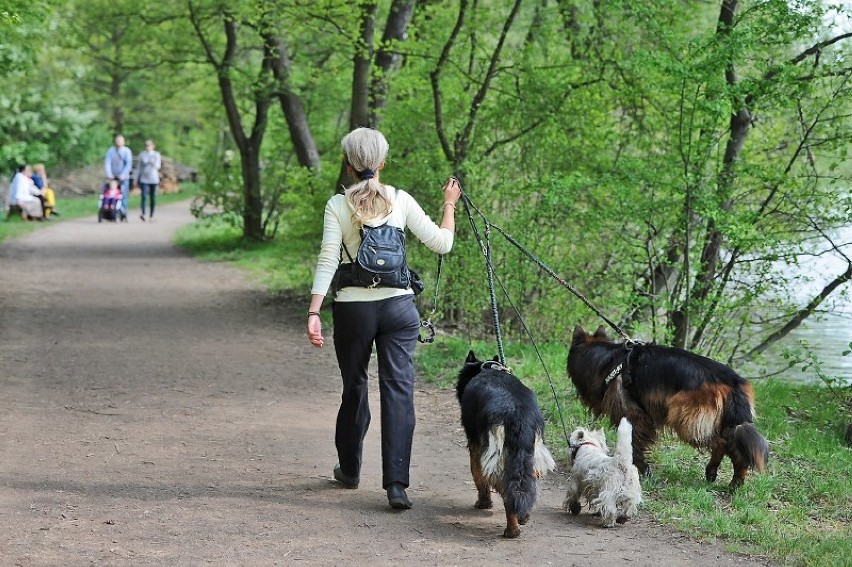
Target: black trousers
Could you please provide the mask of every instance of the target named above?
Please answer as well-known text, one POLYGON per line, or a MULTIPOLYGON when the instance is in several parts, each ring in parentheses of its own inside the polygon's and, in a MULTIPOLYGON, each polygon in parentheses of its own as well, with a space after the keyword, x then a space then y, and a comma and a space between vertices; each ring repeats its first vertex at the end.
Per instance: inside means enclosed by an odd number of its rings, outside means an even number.
POLYGON ((143 216, 145 215, 146 205, 146 197, 150 197, 150 211, 149 218, 153 217, 155 206, 155 197, 158 185, 158 184, 143 183, 141 181, 139 184, 141 191, 141 212, 143 216))
POLYGON ((413 356, 419 333, 419 316, 412 294, 373 302, 335 302, 332 307, 334 320, 334 344, 343 382, 343 390, 336 425, 335 441, 341 469, 347 476, 360 477, 363 441, 369 427, 371 417, 368 399, 368 366, 374 342, 376 347, 382 424, 381 439, 384 489, 394 482, 409 486, 409 470, 415 421, 413 391, 414 375, 413 356))

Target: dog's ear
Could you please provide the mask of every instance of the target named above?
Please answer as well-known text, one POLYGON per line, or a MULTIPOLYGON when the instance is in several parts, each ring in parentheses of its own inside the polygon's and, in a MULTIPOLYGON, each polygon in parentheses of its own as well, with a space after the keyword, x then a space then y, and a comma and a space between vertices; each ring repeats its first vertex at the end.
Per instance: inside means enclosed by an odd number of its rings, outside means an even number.
POLYGON ((473 350, 469 350, 465 363, 470 364, 478 362, 478 361, 473 350))
POLYGON ((492 359, 493 362, 499 362, 499 355, 495 355, 492 359))
POLYGON ((584 340, 588 336, 587 334, 581 325, 577 324, 574 328, 572 338, 573 342, 580 342, 584 340))
POLYGON ((594 338, 599 339, 607 339, 606 331, 604 326, 602 325, 598 327, 593 336, 594 338))

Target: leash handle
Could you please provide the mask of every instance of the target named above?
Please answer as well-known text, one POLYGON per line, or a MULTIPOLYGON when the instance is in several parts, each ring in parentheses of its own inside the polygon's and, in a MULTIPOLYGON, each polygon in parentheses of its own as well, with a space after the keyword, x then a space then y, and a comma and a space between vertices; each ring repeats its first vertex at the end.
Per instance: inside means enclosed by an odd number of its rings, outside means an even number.
POLYGON ((430 344, 434 342, 436 333, 435 332, 434 326, 430 319, 424 319, 426 320, 421 320, 420 324, 421 328, 425 328, 429 334, 425 337, 418 335, 417 341, 423 344, 430 344))
POLYGON ((420 323, 421 328, 427 329, 428 334, 425 338, 418 335, 418 342, 425 344, 430 344, 434 342, 435 338, 435 330, 434 325, 431 320, 433 316, 437 313, 438 309, 439 288, 442 271, 444 256, 442 253, 438 258, 438 263, 434 294, 433 295, 433 305, 432 309, 425 319, 422 319, 420 323))

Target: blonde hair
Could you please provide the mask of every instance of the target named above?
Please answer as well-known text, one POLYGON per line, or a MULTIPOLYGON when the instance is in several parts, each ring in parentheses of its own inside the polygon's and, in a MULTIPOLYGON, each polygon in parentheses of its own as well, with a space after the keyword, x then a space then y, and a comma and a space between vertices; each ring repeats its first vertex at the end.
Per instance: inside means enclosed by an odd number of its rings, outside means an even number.
POLYGON ((354 171, 358 181, 345 189, 345 196, 353 210, 353 221, 362 224, 388 215, 393 210, 387 189, 377 178, 378 170, 385 160, 389 146, 384 136, 377 130, 369 128, 357 128, 345 136, 341 143, 348 164, 354 171))

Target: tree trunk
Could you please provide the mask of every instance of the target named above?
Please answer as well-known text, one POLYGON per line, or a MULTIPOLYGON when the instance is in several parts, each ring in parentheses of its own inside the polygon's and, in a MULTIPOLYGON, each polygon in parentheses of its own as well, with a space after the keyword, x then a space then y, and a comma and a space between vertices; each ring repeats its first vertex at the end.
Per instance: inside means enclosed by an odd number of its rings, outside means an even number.
MULTIPOLYGON (((706 229, 695 282, 680 311, 680 316, 670 321, 673 331, 674 345, 683 348, 695 348, 700 342, 709 319, 708 313, 700 312, 701 322, 690 341, 688 325, 694 310, 702 311, 704 302, 714 287, 719 257, 724 239, 722 234, 714 221, 709 220, 706 229)), ((751 127, 751 115, 744 100, 735 100, 734 104, 738 107, 731 115, 729 121, 729 135, 723 158, 722 169, 717 180, 717 193, 722 211, 728 211, 732 205, 730 198, 730 193, 735 181, 735 167, 751 127)), ((723 0, 719 15, 716 33, 718 37, 723 38, 730 35, 739 0, 723 0)), ((734 62, 730 60, 726 66, 725 75, 727 85, 733 93, 737 84, 734 62)))
POLYGON ((110 94, 111 116, 112 126, 114 136, 124 132, 124 114, 120 98, 121 93, 122 79, 119 72, 114 72, 110 79, 110 94))
POLYGON ((377 3, 366 3, 362 5, 360 25, 360 35, 353 61, 353 75, 350 117, 350 128, 371 127, 369 98, 370 90, 370 76, 374 52, 373 48, 377 7, 377 3))
POLYGON ((380 45, 375 55, 374 76, 370 84, 370 111, 371 123, 372 127, 378 127, 381 121, 381 114, 385 107, 389 85, 389 74, 398 67, 399 56, 395 44, 404 40, 417 0, 393 0, 380 45))
POLYGON ((301 166, 316 170, 320 169, 321 163, 319 153, 311 131, 301 98, 292 91, 289 84, 291 69, 287 46, 282 40, 271 32, 266 32, 263 37, 271 54, 272 71, 278 85, 277 92, 278 99, 287 124, 294 151, 301 166))
POLYGON ((243 217, 244 225, 243 234, 244 238, 257 241, 263 240, 265 236, 263 232, 262 221, 263 205, 261 195, 261 189, 259 147, 255 147, 256 144, 252 143, 240 150, 241 156, 241 169, 243 180, 243 190, 244 204, 243 217))
MULTIPOLYGON (((373 45, 375 35, 377 3, 362 4, 359 42, 353 60, 353 75, 350 117, 350 129, 361 127, 378 127, 387 99, 389 73, 395 69, 399 58, 393 43, 404 40, 416 4, 416 0, 393 0, 379 50, 374 53, 373 45)), ((335 189, 345 185, 349 181, 345 165, 342 161, 335 189)))
POLYGON ((111 40, 114 47, 114 54, 113 61, 110 65, 110 94, 111 116, 114 135, 123 133, 124 129, 124 115, 123 106, 121 101, 122 87, 124 79, 124 74, 120 66, 121 57, 120 53, 121 49, 121 40, 122 32, 114 29, 111 34, 111 40))
POLYGON ((260 174, 260 151, 267 123, 268 111, 271 101, 272 93, 267 76, 272 73, 273 57, 269 46, 265 46, 263 62, 258 77, 258 85, 254 91, 255 115, 251 133, 248 137, 244 130, 242 120, 231 80, 231 70, 237 50, 237 33, 235 20, 227 13, 222 14, 226 41, 225 50, 221 60, 217 60, 211 45, 203 33, 192 2, 189 2, 190 19, 205 51, 208 61, 216 70, 223 104, 232 136, 240 154, 243 186, 243 238, 251 240, 264 240, 262 217, 263 209, 260 174))
MULTIPOLYGON (((360 35, 353 61, 353 76, 350 107, 350 131, 360 127, 368 127, 372 126, 369 100, 370 90, 370 74, 373 58, 373 48, 377 3, 364 3, 361 10, 360 35)), ((349 180, 344 161, 342 160, 334 192, 341 187, 346 185, 349 180)))
POLYGON ((465 20, 469 3, 465 0, 460 0, 458 15, 451 34, 444 46, 434 69, 430 75, 435 113, 435 128, 445 156, 452 165, 454 174, 464 184, 464 163, 467 162, 473 130, 477 122, 478 113, 488 94, 499 63, 508 33, 515 21, 521 5, 521 0, 515 1, 505 21, 497 43, 491 55, 488 67, 475 94, 471 100, 467 121, 462 130, 456 134, 451 145, 443 121, 442 94, 440 86, 440 79, 465 20))

